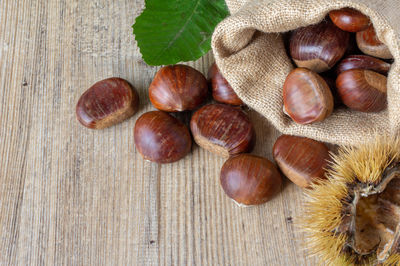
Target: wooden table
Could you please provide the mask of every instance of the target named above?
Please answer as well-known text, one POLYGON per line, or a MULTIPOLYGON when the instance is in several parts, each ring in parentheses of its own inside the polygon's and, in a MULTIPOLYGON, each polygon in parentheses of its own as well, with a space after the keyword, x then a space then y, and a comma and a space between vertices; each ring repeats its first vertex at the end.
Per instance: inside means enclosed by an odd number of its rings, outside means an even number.
MULTIPOLYGON (((98 0, 94 1, 62 0, 0 0, 0 252, 0 265, 159 265, 298 265, 315 264, 314 260, 306 258, 301 234, 292 223, 302 212, 302 191, 286 180, 284 190, 273 201, 258 207, 240 208, 227 198, 219 185, 219 171, 224 161, 194 145, 191 155, 180 162, 168 165, 159 165, 144 161, 134 148, 133 129, 136 118, 142 113, 153 109, 148 100, 147 88, 158 68, 146 66, 142 60, 132 34, 131 26, 143 7, 143 0, 98 0), (128 79, 139 91, 141 101, 140 112, 131 119, 119 125, 100 131, 89 130, 79 125, 75 117, 75 105, 80 95, 94 82, 112 76, 128 79)), ((254 153, 270 158, 272 145, 278 134, 266 120, 253 111, 248 111, 257 131, 257 144, 254 153)), ((214 59, 209 55, 190 65, 205 73, 214 59)), ((190 115, 182 115, 187 123, 190 115)))

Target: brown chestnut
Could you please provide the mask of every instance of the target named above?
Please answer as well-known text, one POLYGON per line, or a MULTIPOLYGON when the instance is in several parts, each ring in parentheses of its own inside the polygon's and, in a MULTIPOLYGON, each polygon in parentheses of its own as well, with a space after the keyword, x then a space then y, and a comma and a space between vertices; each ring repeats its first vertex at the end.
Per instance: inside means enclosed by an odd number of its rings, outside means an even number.
POLYGON ((170 163, 178 161, 187 155, 191 149, 192 141, 188 128, 180 121, 167 113, 160 111, 152 111, 142 115, 136 122, 134 130, 134 141, 137 149, 144 159, 154 162, 161 163, 170 163))
POLYGON ((228 105, 220 104, 211 104, 202 107, 202 108, 195 112, 191 119, 190 126, 195 142, 201 147, 223 157, 227 157, 241 153, 249 152, 253 147, 255 139, 255 133, 252 125, 248 117, 239 109, 228 105))
POLYGON ((325 177, 325 171, 327 167, 330 156, 328 147, 322 143, 308 138, 285 135, 281 135, 276 141, 273 148, 273 156, 283 174, 289 178, 292 182, 301 187, 309 187, 312 183, 325 177))
POLYGON ((290 72, 286 79, 283 88, 283 94, 284 108, 286 112, 296 123, 303 124, 309 124, 315 122, 322 121, 332 113, 334 105, 333 98, 331 91, 324 79, 321 76, 314 72, 305 68, 297 68, 290 72))
POLYGON ((333 67, 344 55, 348 46, 351 33, 343 31, 337 27, 330 21, 322 21, 321 23, 301 28, 294 31, 290 39, 290 54, 297 66, 307 68, 318 73, 326 71, 333 67))
POLYGON ((341 73, 336 80, 336 84, 340 97, 345 105, 352 109, 364 112, 378 112, 384 110, 387 105, 387 78, 379 73, 368 70, 357 69, 353 69, 341 73))
POLYGON ((351 8, 342 8, 344 9, 334 10, 330 12, 329 11, 329 16, 334 24, 341 29, 345 31, 352 32, 358 32, 364 30, 369 26, 370 22, 369 18, 365 15, 361 13, 361 12, 351 8))
POLYGON ((178 112, 188 110, 193 110, 203 103, 207 96, 208 92, 208 86, 207 81, 203 74, 190 66, 182 65, 174 65, 172 66, 166 66, 160 69, 155 76, 149 88, 149 94, 150 100, 154 107, 160 110, 170 112, 178 112))
POLYGON ((371 70, 382 74, 387 75, 388 72, 391 66, 391 64, 377 58, 365 55, 350 55, 344 59, 338 64, 336 68, 336 72, 338 75, 343 72, 348 70, 355 69, 362 69, 371 70))
POLYGON ((216 63, 215 63, 210 67, 209 71, 208 76, 211 82, 212 90, 212 95, 215 101, 223 103, 233 105, 243 105, 243 101, 239 98, 230 85, 227 81, 222 75, 216 63))
POLYGON ((272 162, 265 158, 249 154, 241 154, 227 160, 221 170, 220 179, 221 185, 226 194, 237 203, 240 205, 257 205, 262 204, 268 201, 280 191, 282 184, 282 179, 278 170, 272 162))
POLYGON ((79 122, 85 127, 93 129, 103 129, 119 123, 132 116, 137 112, 139 105, 139 99, 137 91, 125 80, 120 78, 109 78, 96 83, 83 93, 78 102, 76 108, 76 115, 79 122))
POLYGON ((371 24, 366 30, 358 32, 356 35, 356 38, 357 44, 359 48, 363 53, 380 58, 385 59, 392 59, 393 57, 388 47, 378 39, 374 28, 371 24))

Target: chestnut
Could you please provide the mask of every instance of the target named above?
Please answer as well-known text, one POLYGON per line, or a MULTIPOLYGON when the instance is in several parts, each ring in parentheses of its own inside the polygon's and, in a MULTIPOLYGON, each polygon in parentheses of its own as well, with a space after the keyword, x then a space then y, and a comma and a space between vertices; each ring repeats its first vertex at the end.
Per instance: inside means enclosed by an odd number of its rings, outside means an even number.
POLYGON ((278 170, 274 164, 265 158, 249 154, 241 154, 227 160, 224 164, 221 170, 220 179, 221 185, 226 194, 237 203, 240 205, 257 205, 262 204, 268 201, 280 191, 282 184, 282 179, 278 170))
POLYGON ((352 32, 358 32, 364 30, 369 26, 370 22, 369 18, 365 15, 360 12, 360 11, 350 8, 342 8, 344 9, 334 10, 330 12, 329 11, 329 16, 332 21, 336 26, 345 31, 352 32))
POLYGON ((210 80, 212 88, 212 95, 215 101, 223 103, 233 105, 238 105, 236 106, 243 105, 243 101, 239 98, 225 78, 222 75, 216 63, 215 63, 210 67, 209 71, 208 76, 210 80))
POLYGON ((374 57, 365 55, 350 55, 344 59, 338 64, 336 68, 336 72, 338 75, 343 72, 348 70, 355 69, 362 69, 371 70, 382 74, 387 75, 388 71, 390 70, 391 64, 388 63, 384 61, 374 57))
POLYGON ((290 72, 285 81, 283 88, 283 94, 284 108, 286 112, 296 123, 303 124, 309 124, 315 122, 322 121, 332 113, 334 105, 333 97, 329 87, 323 78, 315 72, 305 68, 297 68, 290 72))
POLYGON ((351 33, 343 31, 337 27, 330 21, 322 21, 321 23, 301 28, 294 31, 290 39, 290 48, 289 48, 291 57, 298 67, 304 67, 318 73, 326 71, 332 68, 344 55, 348 46, 351 33))
POLYGON ((369 70, 353 69, 341 73, 336 80, 336 84, 340 97, 345 105, 352 109, 364 112, 378 112, 384 110, 387 105, 387 78, 383 75, 369 70))
POLYGON ((119 123, 132 116, 137 112, 139 105, 139 99, 137 91, 124 79, 114 77, 103 80, 96 83, 83 93, 78 102, 76 108, 76 115, 79 122, 85 127, 93 129, 103 129, 119 123))
POLYGON ((366 29, 362 31, 358 32, 357 31, 356 38, 357 44, 359 48, 363 53, 380 58, 385 59, 392 59, 393 57, 388 47, 377 38, 376 32, 372 24, 366 29))
POLYGON ((328 147, 323 143, 308 138, 286 135, 281 135, 276 141, 273 148, 273 154, 274 158, 282 172, 286 176, 294 183, 299 186, 305 188, 310 186, 315 181, 325 178, 325 171, 328 165, 328 162, 330 158, 328 147))
POLYGON ((166 66, 161 68, 156 74, 149 88, 149 94, 150 100, 154 107, 160 110, 168 112, 178 112, 188 110, 193 110, 202 104, 207 97, 208 91, 208 84, 206 79, 203 74, 190 66, 182 65, 174 65, 172 66, 166 66))
POLYGON ((170 163, 178 161, 187 155, 191 149, 192 141, 188 128, 176 118, 162 111, 152 111, 146 113, 139 117, 139 118, 136 122, 134 130, 134 141, 137 149, 144 159, 154 162, 161 163, 170 163))
POLYGON ((194 113, 191 119, 190 126, 195 142, 201 147, 207 150, 223 157, 227 157, 241 153, 249 152, 253 147, 255 139, 255 133, 252 125, 248 117, 239 109, 228 105, 220 104, 211 104, 204 106, 194 113))

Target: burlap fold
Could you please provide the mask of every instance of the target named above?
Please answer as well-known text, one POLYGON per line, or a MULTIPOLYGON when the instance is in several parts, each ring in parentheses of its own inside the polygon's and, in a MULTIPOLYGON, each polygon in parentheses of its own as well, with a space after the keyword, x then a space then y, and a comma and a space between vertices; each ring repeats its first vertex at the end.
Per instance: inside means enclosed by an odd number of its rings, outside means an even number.
POLYGON ((400 127, 400 71, 398 63, 400 56, 399 42, 400 24, 400 0, 353 0, 349 1, 337 0, 285 0, 226 0, 232 15, 218 25, 213 36, 212 45, 216 61, 221 71, 238 95, 246 104, 266 117, 282 133, 309 137, 314 139, 331 143, 350 145, 360 141, 367 141, 374 136, 374 130, 384 134, 396 134, 400 127), (282 87, 286 77, 293 67, 285 51, 282 37, 280 33, 319 22, 324 19, 330 10, 343 8, 344 7, 354 7, 370 17, 376 29, 379 39, 387 44, 395 59, 388 77, 388 109, 379 113, 362 113, 344 108, 336 109, 332 115, 322 122, 309 125, 300 125, 295 123, 283 113, 282 87))

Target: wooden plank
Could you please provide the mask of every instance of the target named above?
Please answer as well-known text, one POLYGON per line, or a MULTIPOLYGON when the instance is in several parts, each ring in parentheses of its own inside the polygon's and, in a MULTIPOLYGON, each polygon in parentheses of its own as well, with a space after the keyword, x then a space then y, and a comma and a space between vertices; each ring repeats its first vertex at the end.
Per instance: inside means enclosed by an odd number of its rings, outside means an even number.
MULTIPOLYGON (((147 96, 147 88, 157 68, 147 66, 142 60, 132 35, 131 25, 143 7, 143 1, 135 0, 106 1, 50 0, 2 0, 0 6, 0 233, 0 265, 104 265, 108 264, 131 265, 299 265, 314 264, 314 260, 306 259, 301 243, 302 235, 293 226, 292 217, 302 214, 301 190, 287 182, 282 193, 269 203, 259 207, 239 208, 225 196, 219 185, 218 175, 223 160, 195 146, 191 155, 178 163, 162 166, 143 161, 136 151, 133 142, 133 128, 136 118, 142 113, 152 109, 147 96), (138 90, 141 100, 140 114, 117 126, 101 131, 91 131, 80 126, 75 118, 75 105, 81 93, 95 82, 111 75, 128 79, 138 90)), ((271 158, 272 145, 278 134, 265 119, 252 111, 248 111, 257 131, 257 145, 254 153, 271 158)), ((205 73, 213 60, 209 54, 191 65, 205 73)), ((191 118, 186 114, 180 117, 187 122, 191 118)))

